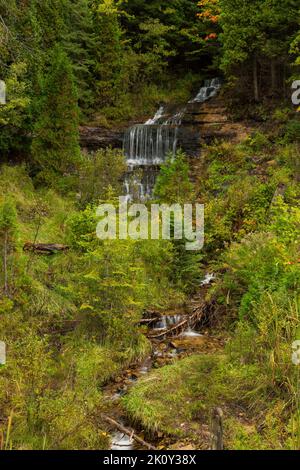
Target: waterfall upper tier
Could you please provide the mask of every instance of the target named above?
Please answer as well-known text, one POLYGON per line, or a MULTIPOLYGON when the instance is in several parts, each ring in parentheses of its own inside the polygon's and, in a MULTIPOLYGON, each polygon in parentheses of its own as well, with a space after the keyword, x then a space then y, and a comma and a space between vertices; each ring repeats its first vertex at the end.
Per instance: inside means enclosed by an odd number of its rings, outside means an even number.
MULTIPOLYGON (((103 127, 82 126, 80 129, 80 140, 82 148, 88 152, 95 151, 100 148, 106 148, 110 146, 114 148, 123 148, 127 158, 132 165, 138 165, 137 156, 139 157, 141 166, 152 164, 161 164, 165 156, 165 152, 174 152, 177 148, 181 148, 188 156, 195 157, 199 154, 200 140, 200 134, 199 125, 206 122, 206 112, 203 107, 210 106, 209 99, 214 97, 212 105, 220 108, 222 101, 215 96, 219 91, 221 84, 221 80, 217 78, 206 81, 194 98, 188 102, 185 106, 177 107, 161 104, 154 116, 143 124, 139 123, 132 126, 129 129, 122 126, 109 128, 102 126, 103 127), (159 144, 160 139, 167 133, 166 129, 157 131, 157 135, 154 135, 156 131, 148 129, 148 137, 150 141, 146 147, 147 156, 144 159, 139 139, 143 140, 145 150, 145 131, 140 130, 140 126, 169 126, 173 129, 169 131, 169 142, 168 146, 159 144), (219 101, 218 105, 214 105, 215 100, 219 101), (177 126, 177 132, 174 132, 173 128, 177 126), (149 147, 153 149, 149 155, 149 147)), ((216 116, 216 121, 220 122, 219 116, 216 116)))
POLYGON ((190 100, 186 107, 183 107, 172 114, 168 113, 166 106, 161 105, 155 114, 153 118, 149 119, 143 124, 134 125, 125 132, 123 147, 128 165, 144 166, 151 165, 158 165, 164 162, 168 154, 175 154, 178 146, 178 128, 181 126, 183 117, 187 111, 187 107, 191 103, 203 103, 217 94, 221 86, 221 80, 217 78, 205 81, 205 82, 194 99, 190 100))
POLYGON ((220 89, 222 85, 222 81, 218 78, 214 78, 209 80, 205 80, 204 85, 200 89, 198 93, 195 98, 189 101, 191 103, 202 103, 215 96, 216 96, 220 89))

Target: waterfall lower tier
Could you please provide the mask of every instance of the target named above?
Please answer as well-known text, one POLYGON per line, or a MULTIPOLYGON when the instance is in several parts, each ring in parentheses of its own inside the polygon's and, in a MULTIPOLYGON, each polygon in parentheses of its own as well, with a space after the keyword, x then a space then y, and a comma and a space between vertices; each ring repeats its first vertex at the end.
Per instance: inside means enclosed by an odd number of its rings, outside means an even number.
POLYGON ((178 139, 178 131, 184 111, 180 111, 173 115, 166 113, 164 106, 160 106, 153 118, 146 121, 145 124, 138 124, 128 129, 125 134, 123 144, 123 148, 126 158, 129 170, 125 177, 124 184, 125 189, 128 199, 146 200, 151 198, 159 166, 165 161, 167 156, 176 154, 178 139))
POLYGON ((138 200, 143 201, 148 200, 152 197, 153 193, 153 189, 155 185, 156 178, 159 172, 159 166, 149 166, 134 167, 130 167, 126 173, 124 179, 124 184, 125 194, 129 201, 134 200, 138 200))
POLYGON ((161 125, 147 125, 137 125, 132 127, 125 133, 124 142, 124 151, 128 165, 144 166, 145 165, 154 165, 161 164, 169 153, 175 154, 177 145, 177 126, 161 125))

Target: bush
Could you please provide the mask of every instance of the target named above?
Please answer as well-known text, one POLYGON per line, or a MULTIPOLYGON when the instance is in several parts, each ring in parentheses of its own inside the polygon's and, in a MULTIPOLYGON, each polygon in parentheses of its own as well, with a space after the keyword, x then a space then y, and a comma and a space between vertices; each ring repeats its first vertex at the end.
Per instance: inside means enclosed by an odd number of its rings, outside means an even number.
POLYGON ((286 143, 295 142, 300 142, 300 120, 293 119, 288 122, 285 127, 284 132, 284 140, 286 143))

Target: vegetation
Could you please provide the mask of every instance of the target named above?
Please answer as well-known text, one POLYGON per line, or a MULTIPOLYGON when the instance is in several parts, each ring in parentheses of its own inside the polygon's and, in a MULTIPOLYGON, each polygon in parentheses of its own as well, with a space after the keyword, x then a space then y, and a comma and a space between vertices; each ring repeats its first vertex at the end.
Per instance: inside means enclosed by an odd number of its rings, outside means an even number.
POLYGON ((202 262, 209 262, 213 270, 220 273, 214 287, 210 289, 207 299, 218 313, 219 324, 215 326, 215 334, 219 335, 224 326, 231 336, 224 353, 195 355, 152 372, 148 379, 141 379, 124 400, 124 404, 129 414, 151 432, 163 432, 172 436, 188 436, 195 446, 206 448, 207 442, 201 438, 201 423, 209 423, 211 410, 218 405, 225 411, 225 446, 231 449, 299 449, 299 373, 291 358, 293 341, 299 339, 300 276, 299 261, 299 227, 300 223, 298 174, 295 170, 293 157, 300 154, 298 144, 270 143, 271 136, 256 133, 241 144, 217 143, 206 149, 205 163, 197 185, 199 196, 206 204, 206 243, 202 262))
POLYGON ((169 280, 174 255, 170 242, 153 243, 150 247, 143 242, 100 241, 96 237, 96 208, 92 202, 81 211, 71 198, 61 197, 52 189, 35 189, 24 167, 3 166, 0 175, 0 233, 3 250, 1 265, 0 334, 9 351, 7 364, 0 369, 1 416, 9 418, 10 431, 8 436, 5 420, 1 432, 1 446, 11 448, 105 448, 109 444, 103 423, 99 433, 99 413, 105 406, 100 387, 132 362, 143 358, 149 351, 149 344, 136 326, 145 308, 161 308, 182 299, 182 293, 176 292, 169 280), (70 252, 47 257, 21 251, 26 241, 47 242, 56 239, 70 247, 70 252))
POLYGON ((7 363, 0 366, 0 450, 71 449, 107 449, 110 445, 109 430, 102 416, 115 406, 107 397, 113 382, 122 383, 122 373, 150 356, 151 344, 140 321, 145 313, 179 311, 198 290, 205 272, 215 272, 216 280, 205 292, 205 300, 216 321, 209 324, 210 333, 227 343, 221 351, 189 355, 152 372, 132 387, 119 406, 151 435, 163 433, 173 439, 186 439, 196 447, 207 448, 207 430, 212 408, 220 405, 225 413, 225 447, 231 449, 300 449, 299 369, 291 360, 293 342, 300 339, 299 309, 300 185, 300 123, 290 99, 290 82, 299 78, 300 52, 299 2, 295 0, 67 0, 0 0, 0 78, 7 86, 7 104, 0 104, 0 340, 7 345, 7 363), (230 110, 228 128, 240 119, 244 137, 238 141, 216 139, 199 149, 199 158, 192 161, 182 150, 168 157, 157 176, 153 197, 158 204, 197 202, 205 204, 205 246, 200 253, 185 250, 185 240, 177 240, 173 231, 171 240, 99 240, 96 235, 97 207, 102 202, 115 206, 118 219, 118 197, 122 192, 126 162, 122 151, 109 147, 88 154, 80 148, 80 126, 99 127, 103 132, 116 131, 153 113, 159 104, 185 105, 204 78, 222 77, 221 108, 230 110), (52 243, 59 247, 48 256, 39 252, 36 245, 52 243))

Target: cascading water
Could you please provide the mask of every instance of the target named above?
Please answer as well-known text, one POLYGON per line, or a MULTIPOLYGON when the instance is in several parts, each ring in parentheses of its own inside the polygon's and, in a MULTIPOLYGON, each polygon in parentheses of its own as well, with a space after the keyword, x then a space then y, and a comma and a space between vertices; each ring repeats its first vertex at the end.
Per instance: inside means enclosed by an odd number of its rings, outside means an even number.
POLYGON ((178 113, 171 117, 167 117, 163 106, 160 106, 154 117, 148 120, 143 124, 136 125, 129 128, 125 134, 123 146, 128 165, 135 166, 160 165, 164 160, 167 154, 176 152, 177 140, 177 128, 181 123, 182 113, 178 113))
POLYGON ((160 107, 153 118, 150 118, 150 119, 146 121, 145 125, 153 125, 158 123, 164 115, 164 106, 160 106, 160 107))
POLYGON ((190 103, 203 102, 204 102, 216 95, 220 89, 222 84, 221 80, 218 78, 214 78, 209 80, 205 80, 203 88, 202 86, 195 98, 190 101, 190 103))
POLYGON ((183 315, 163 315, 160 320, 156 322, 152 329, 156 329, 159 330, 162 329, 167 329, 173 326, 181 321, 183 317, 181 316, 183 315))
POLYGON ((127 162, 128 167, 128 171, 125 177, 124 185, 126 193, 128 199, 136 198, 140 200, 148 199, 151 197, 157 173, 157 168, 165 161, 167 154, 176 154, 178 125, 179 126, 181 122, 182 113, 178 113, 171 117, 167 117, 164 106, 160 106, 154 117, 148 120, 143 124, 136 125, 128 129, 124 137, 123 147, 127 162))
POLYGON ((146 124, 134 126, 126 132, 124 140, 124 150, 128 165, 132 166, 136 166, 159 165, 164 161, 167 154, 176 152, 177 136, 177 127, 166 124, 158 125, 146 124))
MULTIPOLYGON (((125 177, 124 186, 127 197, 130 200, 134 198, 141 200, 149 199, 152 194, 158 167, 165 161, 167 155, 176 155, 178 140, 178 130, 181 124, 186 107, 173 115, 168 114, 164 106, 160 106, 153 118, 149 119, 143 124, 134 125, 126 131, 123 143, 123 147, 128 167, 128 171, 125 177)), ((218 77, 205 82, 194 99, 188 103, 200 103, 204 102, 217 94, 221 86, 221 81, 218 77)))

